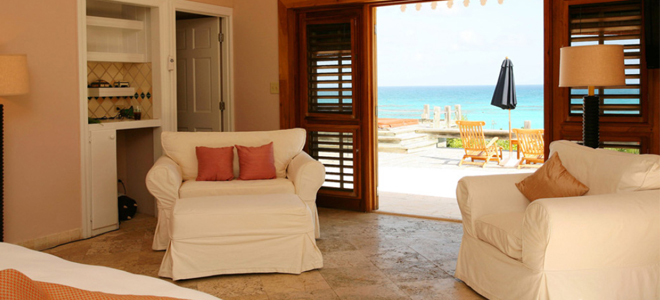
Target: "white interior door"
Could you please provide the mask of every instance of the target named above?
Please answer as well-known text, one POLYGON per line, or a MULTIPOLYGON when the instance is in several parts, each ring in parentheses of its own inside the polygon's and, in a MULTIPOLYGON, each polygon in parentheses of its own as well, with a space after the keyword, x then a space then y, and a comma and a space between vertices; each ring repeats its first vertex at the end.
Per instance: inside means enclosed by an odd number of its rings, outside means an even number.
POLYGON ((177 75, 177 115, 178 131, 223 131, 222 122, 224 107, 221 97, 221 56, 220 19, 215 17, 181 20, 176 21, 177 75))

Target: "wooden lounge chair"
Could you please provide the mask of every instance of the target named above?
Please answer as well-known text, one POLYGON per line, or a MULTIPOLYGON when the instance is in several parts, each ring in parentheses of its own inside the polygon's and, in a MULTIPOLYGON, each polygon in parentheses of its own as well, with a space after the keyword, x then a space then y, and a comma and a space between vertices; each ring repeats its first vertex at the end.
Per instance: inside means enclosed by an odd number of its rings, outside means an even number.
POLYGON ((540 165, 544 163, 544 139, 543 137, 544 129, 512 129, 517 136, 518 144, 520 148, 522 156, 519 163, 518 168, 525 167, 540 167, 540 165))
POLYGON ((484 121, 455 121, 459 129, 462 142, 465 153, 459 164, 460 167, 463 163, 481 165, 484 169, 488 162, 492 159, 496 160, 499 164, 502 157, 502 147, 496 145, 497 137, 494 138, 487 144, 483 132, 484 121), (465 162, 465 158, 470 158, 472 162, 465 162), (483 160, 483 163, 478 163, 474 160, 483 160))

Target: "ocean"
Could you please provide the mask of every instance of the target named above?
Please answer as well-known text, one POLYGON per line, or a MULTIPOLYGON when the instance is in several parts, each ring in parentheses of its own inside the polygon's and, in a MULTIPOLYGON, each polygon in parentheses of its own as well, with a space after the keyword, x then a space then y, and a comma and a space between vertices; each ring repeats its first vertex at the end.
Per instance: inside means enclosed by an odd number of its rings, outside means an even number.
MULTIPOLYGON (((495 86, 384 86, 378 88, 378 118, 387 118, 420 119, 425 104, 429 104, 432 119, 434 106, 438 106, 443 110, 446 105, 450 105, 453 112, 455 103, 461 105, 462 115, 471 121, 486 121, 485 129, 508 129, 508 111, 490 105, 495 86)), ((512 128, 522 128, 526 120, 531 121, 531 128, 543 128, 544 115, 543 110, 543 85, 516 85, 517 107, 511 111, 512 128)))

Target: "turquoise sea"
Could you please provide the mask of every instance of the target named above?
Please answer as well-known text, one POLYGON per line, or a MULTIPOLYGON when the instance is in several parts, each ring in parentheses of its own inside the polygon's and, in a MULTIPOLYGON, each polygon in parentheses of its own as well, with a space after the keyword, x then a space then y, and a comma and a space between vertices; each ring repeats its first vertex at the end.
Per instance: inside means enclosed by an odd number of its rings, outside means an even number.
MULTIPOLYGON (((455 104, 461 104, 462 115, 471 121, 486 121, 486 129, 508 129, 508 111, 490 105, 495 86, 391 86, 387 87, 378 87, 378 118, 387 118, 420 119, 425 104, 429 104, 432 118, 434 106, 440 106, 442 111, 446 105, 450 105, 453 112, 455 104)), ((522 128, 525 120, 531 121, 532 128, 543 128, 543 85, 516 85, 517 108, 511 111, 512 128, 522 128)))

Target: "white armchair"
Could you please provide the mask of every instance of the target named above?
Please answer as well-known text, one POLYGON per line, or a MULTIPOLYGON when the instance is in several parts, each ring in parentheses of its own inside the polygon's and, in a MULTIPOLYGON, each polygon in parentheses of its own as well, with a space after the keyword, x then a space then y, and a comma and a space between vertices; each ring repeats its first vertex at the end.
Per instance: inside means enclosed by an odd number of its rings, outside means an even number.
MULTIPOLYGON (((165 250, 169 243, 170 218, 176 201, 183 198, 232 195, 279 194, 296 194, 308 207, 313 217, 316 237, 320 237, 320 229, 315 201, 317 192, 325 180, 325 167, 302 150, 307 136, 304 128, 272 131, 252 132, 163 132, 162 140, 164 155, 158 159, 147 175, 146 184, 149 191, 157 199, 158 213, 158 221, 152 246, 153 250, 165 250), (195 182, 197 174, 197 161, 195 153, 195 146, 224 147, 236 145, 251 146, 259 146, 273 141, 277 178, 268 180, 240 180, 209 182, 195 182)), ((238 179, 238 156, 234 153, 234 177, 238 179)))
POLYGON ((539 199, 530 203, 518 190, 515 185, 529 174, 500 175, 462 178, 457 188, 457 196, 463 219, 464 232, 455 275, 476 291, 490 299, 660 299, 660 156, 624 154, 602 149, 595 150, 564 141, 551 143, 551 156, 558 152, 567 170, 591 189, 585 196, 547 199, 539 199))

